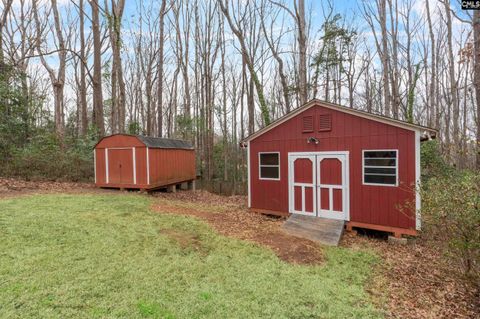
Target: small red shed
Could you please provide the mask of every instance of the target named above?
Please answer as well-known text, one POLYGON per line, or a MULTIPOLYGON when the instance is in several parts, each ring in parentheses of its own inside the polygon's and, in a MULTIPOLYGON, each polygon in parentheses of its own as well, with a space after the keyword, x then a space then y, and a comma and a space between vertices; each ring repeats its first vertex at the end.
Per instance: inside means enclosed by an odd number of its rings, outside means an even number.
POLYGON ((189 182, 191 188, 196 177, 195 158, 195 152, 193 146, 188 142, 181 140, 122 134, 116 134, 102 138, 96 145, 94 152, 95 182, 97 187, 105 187, 149 190, 182 183, 189 182))
POLYGON ((416 210, 420 210, 420 198, 415 186, 420 182, 420 142, 425 139, 434 138, 437 132, 433 129, 317 100, 313 100, 286 115, 248 137, 243 142, 248 151, 248 206, 254 211, 278 215, 298 214, 342 220, 346 222, 347 228, 356 227, 374 229, 393 233, 397 236, 404 234, 415 235, 421 226, 420 216, 414 208, 408 209, 406 203, 415 203, 416 210))

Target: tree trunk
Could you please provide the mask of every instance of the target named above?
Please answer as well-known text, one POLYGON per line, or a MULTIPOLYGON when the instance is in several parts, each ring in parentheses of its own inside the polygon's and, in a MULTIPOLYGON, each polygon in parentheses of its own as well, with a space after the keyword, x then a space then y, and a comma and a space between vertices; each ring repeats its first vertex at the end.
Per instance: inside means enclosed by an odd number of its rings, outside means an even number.
POLYGON ((306 103, 308 98, 307 75, 306 48, 307 50, 306 41, 307 41, 306 36, 305 8, 305 0, 298 0, 298 4, 296 9, 298 34, 297 38, 299 49, 299 65, 298 69, 299 73, 299 100, 301 106, 306 103))
POLYGON ((157 99, 157 136, 162 138, 163 130, 163 79, 164 73, 163 69, 164 63, 164 21, 166 10, 166 6, 167 0, 162 0, 160 9, 159 18, 159 38, 160 36, 159 45, 158 59, 157 72, 157 93, 156 91, 157 99))
POLYGON ((274 44, 273 39, 269 38, 269 36, 266 31, 265 23, 265 19, 262 14, 261 20, 262 28, 265 38, 265 39, 272 54, 273 58, 277 61, 278 67, 278 71, 282 88, 283 97, 285 105, 286 113, 289 113, 291 110, 291 105, 289 97, 289 92, 288 81, 284 68, 284 63, 278 52, 278 51, 274 44))
MULTIPOLYGON (((453 42, 452 21, 450 9, 450 0, 444 0, 447 32, 447 45, 448 63, 449 85, 450 95, 453 117, 453 145, 448 145, 449 149, 452 146, 455 154, 457 147, 459 139, 459 104, 457 88, 457 83, 455 71, 455 63, 453 49, 453 42)), ((453 160, 457 161, 456 153, 453 160)))
POLYGON ((81 136, 85 136, 87 132, 88 127, 87 104, 87 96, 86 73, 86 57, 84 25, 84 0, 79 0, 79 12, 80 52, 80 58, 81 60, 79 65, 80 67, 79 92, 79 104, 80 108, 79 117, 79 124, 80 128, 79 132, 81 136))
POLYGON ((435 35, 433 29, 429 4, 430 0, 426 0, 425 2, 427 17, 430 41, 431 41, 431 63, 430 61, 431 67, 430 83, 429 102, 430 102, 428 106, 430 115, 428 121, 428 125, 431 127, 433 123, 437 123, 436 128, 439 129, 437 120, 437 116, 436 112, 437 102, 435 98, 436 96, 436 81, 437 83, 436 74, 436 58, 435 35))
POLYGON ((7 0, 4 4, 4 8, 2 14, 0 18, 0 71, 2 71, 2 69, 1 69, 4 65, 5 60, 4 62, 3 42, 3 32, 5 24, 6 24, 8 15, 13 2, 13 0, 7 0))
POLYGON ((228 9, 223 2, 223 0, 219 1, 220 7, 232 31, 235 35, 240 43, 242 55, 250 73, 251 80, 253 80, 257 93, 264 124, 269 125, 271 121, 268 106, 267 106, 264 94, 263 87, 256 73, 253 62, 248 52, 244 36, 240 30, 236 27, 231 17, 228 9))
POLYGON ((121 26, 125 3, 125 0, 111 0, 111 20, 109 24, 110 32, 110 40, 112 51, 112 74, 111 78, 112 82, 112 129, 114 133, 123 133, 125 130, 125 84, 123 76, 123 68, 121 54, 121 26))
POLYGON ((41 40, 43 32, 39 16, 39 12, 36 1, 32 1, 32 8, 35 22, 36 32, 35 44, 42 64, 47 71, 51 81, 54 98, 54 114, 55 132, 60 141, 63 141, 65 130, 64 107, 64 95, 65 75, 65 71, 67 54, 66 47, 62 31, 61 22, 56 0, 51 0, 51 8, 53 13, 55 36, 56 34, 58 57, 58 70, 57 72, 52 68, 49 65, 44 55, 45 53, 41 51, 41 40))
POLYGON ((93 103, 94 113, 93 111, 94 122, 100 136, 104 136, 105 134, 104 113, 102 85, 102 66, 101 62, 102 46, 100 35, 101 30, 100 29, 98 0, 89 0, 92 12, 92 24, 93 46, 93 79, 92 83, 93 93, 93 103))
POLYGON ((475 10, 473 14, 473 23, 474 45, 474 83, 476 102, 476 169, 480 171, 480 11, 475 10))
POLYGON ((389 76, 389 56, 387 24, 386 21, 386 0, 379 0, 379 18, 380 18, 382 50, 381 59, 382 63, 383 83, 384 98, 385 110, 385 115, 390 117, 391 111, 391 99, 389 85, 390 87, 389 76))

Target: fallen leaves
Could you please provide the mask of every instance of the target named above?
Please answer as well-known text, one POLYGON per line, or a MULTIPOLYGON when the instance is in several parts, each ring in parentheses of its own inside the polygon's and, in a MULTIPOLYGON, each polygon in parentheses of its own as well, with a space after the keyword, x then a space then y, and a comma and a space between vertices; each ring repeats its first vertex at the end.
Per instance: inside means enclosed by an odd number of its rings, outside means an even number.
POLYGON ((390 244, 384 240, 347 233, 343 236, 341 245, 348 247, 359 247, 373 249, 381 256, 384 262, 380 267, 378 276, 374 280, 381 281, 380 285, 372 283, 372 294, 384 294, 383 298, 375 298, 387 302, 383 307, 389 318, 480 318, 480 299, 479 292, 459 278, 449 267, 439 250, 435 249, 431 246, 419 241, 404 246, 390 244), (376 291, 384 287, 384 291, 376 291))
POLYGON ((67 192, 78 191, 93 190, 95 189, 93 184, 83 183, 63 182, 45 181, 27 181, 19 179, 9 178, 0 178, 0 197, 16 196, 21 195, 36 193, 57 192, 67 192))

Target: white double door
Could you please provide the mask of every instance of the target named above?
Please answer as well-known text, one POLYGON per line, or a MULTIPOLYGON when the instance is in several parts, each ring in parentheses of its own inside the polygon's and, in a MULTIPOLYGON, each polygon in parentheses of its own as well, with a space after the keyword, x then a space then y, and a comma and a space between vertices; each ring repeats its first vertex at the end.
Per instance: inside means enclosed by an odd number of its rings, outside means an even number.
POLYGON ((302 152, 300 153, 289 153, 288 157, 289 171, 289 208, 290 213, 342 220, 349 220, 349 183, 348 152, 302 152))

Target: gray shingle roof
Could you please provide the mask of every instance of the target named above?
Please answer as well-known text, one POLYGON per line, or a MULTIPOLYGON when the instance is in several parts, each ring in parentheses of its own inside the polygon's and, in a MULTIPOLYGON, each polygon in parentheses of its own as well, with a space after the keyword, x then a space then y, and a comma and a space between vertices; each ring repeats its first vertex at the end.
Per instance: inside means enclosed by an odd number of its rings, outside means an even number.
POLYGON ((193 149, 193 146, 188 142, 183 140, 163 138, 155 137, 143 136, 137 135, 137 139, 138 137, 147 147, 154 148, 159 148, 182 149, 193 149))

